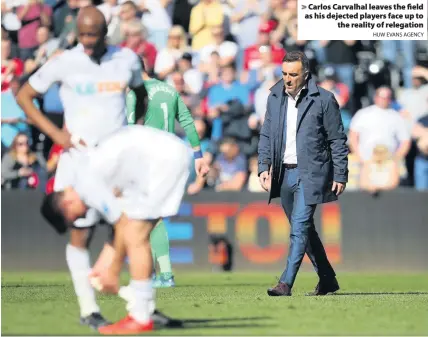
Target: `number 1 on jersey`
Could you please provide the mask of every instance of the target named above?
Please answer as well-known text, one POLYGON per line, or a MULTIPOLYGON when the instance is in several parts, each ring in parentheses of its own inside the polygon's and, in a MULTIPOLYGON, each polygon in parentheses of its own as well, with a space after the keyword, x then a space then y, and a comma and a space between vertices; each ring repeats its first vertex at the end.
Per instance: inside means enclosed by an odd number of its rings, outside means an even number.
POLYGON ((164 117, 164 130, 167 131, 168 131, 168 107, 166 103, 161 103, 161 106, 160 104, 162 111, 163 109, 164 117))

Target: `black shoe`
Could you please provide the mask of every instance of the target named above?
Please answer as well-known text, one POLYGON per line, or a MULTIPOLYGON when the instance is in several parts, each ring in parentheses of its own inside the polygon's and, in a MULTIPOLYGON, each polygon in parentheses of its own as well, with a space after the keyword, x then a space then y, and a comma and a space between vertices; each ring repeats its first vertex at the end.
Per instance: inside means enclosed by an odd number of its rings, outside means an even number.
POLYGON ((92 329, 98 331, 98 328, 111 324, 112 323, 108 321, 99 313, 93 313, 90 315, 85 317, 81 317, 79 322, 83 325, 87 325, 88 326, 92 329))
POLYGON ((268 289, 267 292, 269 296, 291 296, 291 289, 286 283, 278 282, 278 283, 275 287, 271 288, 268 289))
POLYGON ((151 317, 151 318, 155 324, 155 327, 177 328, 182 327, 184 323, 180 320, 174 319, 169 317, 157 310, 155 310, 151 317))
POLYGON ((334 278, 328 281, 320 281, 317 285, 314 291, 310 293, 307 293, 306 296, 323 296, 335 293, 336 291, 340 289, 337 279, 334 276, 334 278))

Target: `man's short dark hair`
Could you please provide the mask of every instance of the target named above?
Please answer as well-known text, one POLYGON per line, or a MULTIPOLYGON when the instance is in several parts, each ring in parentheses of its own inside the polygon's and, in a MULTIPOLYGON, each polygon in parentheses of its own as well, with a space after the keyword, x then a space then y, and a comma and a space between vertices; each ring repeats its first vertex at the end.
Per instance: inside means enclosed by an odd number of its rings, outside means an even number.
POLYGON ((226 64, 225 64, 222 66, 221 67, 222 71, 224 69, 232 69, 235 73, 237 70, 237 69, 236 65, 234 61, 231 62, 226 64))
POLYGON ((137 6, 134 2, 135 1, 129 0, 127 1, 123 3, 122 2, 122 6, 127 5, 132 7, 137 11, 138 11, 138 7, 137 6))
POLYGON ((302 68, 304 72, 309 72, 309 61, 307 57, 303 52, 299 51, 293 51, 286 53, 286 55, 284 57, 282 62, 284 63, 285 62, 287 63, 299 61, 302 63, 302 68))
POLYGON ((60 234, 64 234, 67 230, 69 226, 69 222, 65 218, 60 206, 61 201, 63 196, 63 192, 52 192, 44 197, 40 210, 42 215, 47 222, 60 234))

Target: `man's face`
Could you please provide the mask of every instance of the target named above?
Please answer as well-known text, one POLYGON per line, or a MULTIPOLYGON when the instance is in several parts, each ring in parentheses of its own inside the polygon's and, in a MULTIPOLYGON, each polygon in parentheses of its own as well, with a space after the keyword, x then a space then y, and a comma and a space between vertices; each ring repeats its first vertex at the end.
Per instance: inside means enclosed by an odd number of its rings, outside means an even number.
POLYGON ((258 39, 258 45, 261 46, 266 46, 270 45, 270 34, 266 32, 259 32, 258 39))
POLYGON ((226 67, 222 69, 221 74, 222 81, 227 84, 231 84, 235 79, 235 72, 233 68, 229 67, 226 67))
POLYGON ((389 108, 390 105, 392 100, 392 91, 386 88, 382 88, 377 91, 374 99, 375 105, 379 107, 380 108, 385 109, 389 108))
POLYGON ((223 145, 222 143, 220 150, 226 159, 231 160, 235 158, 239 153, 239 148, 237 144, 233 143, 224 143, 223 145))
POLYGON ((215 27, 217 28, 213 28, 212 33, 214 41, 218 44, 221 44, 224 40, 224 35, 223 28, 221 27, 215 27))
POLYGON ((67 221, 71 223, 82 217, 86 214, 87 208, 74 189, 68 187, 64 192, 61 202, 60 206, 67 221))
POLYGON ((87 24, 83 23, 78 27, 79 38, 79 42, 84 46, 84 51, 87 55, 95 57, 102 54, 105 48, 105 33, 101 26, 90 23, 87 24))
POLYGON ((40 27, 37 31, 37 40, 39 44, 40 45, 48 41, 49 37, 49 30, 45 27, 40 27))
POLYGON ((283 62, 282 67, 283 79, 285 86, 286 91, 293 96, 297 94, 305 84, 307 74, 304 73, 301 61, 296 61, 294 62, 283 62))
POLYGON ((143 39, 143 35, 141 31, 137 30, 128 30, 126 33, 126 41, 127 45, 133 47, 139 45, 143 39))
POLYGON ((129 21, 135 18, 136 16, 136 12, 134 7, 128 4, 125 4, 121 6, 120 17, 123 21, 129 21))

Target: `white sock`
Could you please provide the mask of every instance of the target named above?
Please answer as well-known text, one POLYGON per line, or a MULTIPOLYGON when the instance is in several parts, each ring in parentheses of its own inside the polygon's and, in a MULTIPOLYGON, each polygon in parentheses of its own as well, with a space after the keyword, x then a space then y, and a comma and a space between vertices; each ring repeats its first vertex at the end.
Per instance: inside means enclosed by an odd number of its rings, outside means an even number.
MULTIPOLYGON (((128 286, 124 286, 119 289, 119 293, 118 294, 121 298, 127 302, 126 309, 129 313, 130 312, 133 305, 135 305, 135 297, 133 292, 133 288, 129 285, 128 286)), ((148 302, 149 314, 152 315, 156 309, 155 300, 156 293, 156 289, 152 288, 152 297, 148 302)))
POLYGON ((130 308, 129 313, 135 320, 141 324, 145 324, 149 322, 151 314, 149 310, 149 301, 153 299, 152 285, 152 281, 150 280, 131 280, 130 285, 132 292, 134 300, 130 302, 130 308))
POLYGON ((75 247, 69 244, 66 246, 66 259, 68 267, 70 271, 76 295, 77 295, 80 308, 81 316, 84 317, 96 312, 100 312, 100 309, 97 304, 95 292, 88 277, 91 270, 90 259, 88 250, 75 247))

